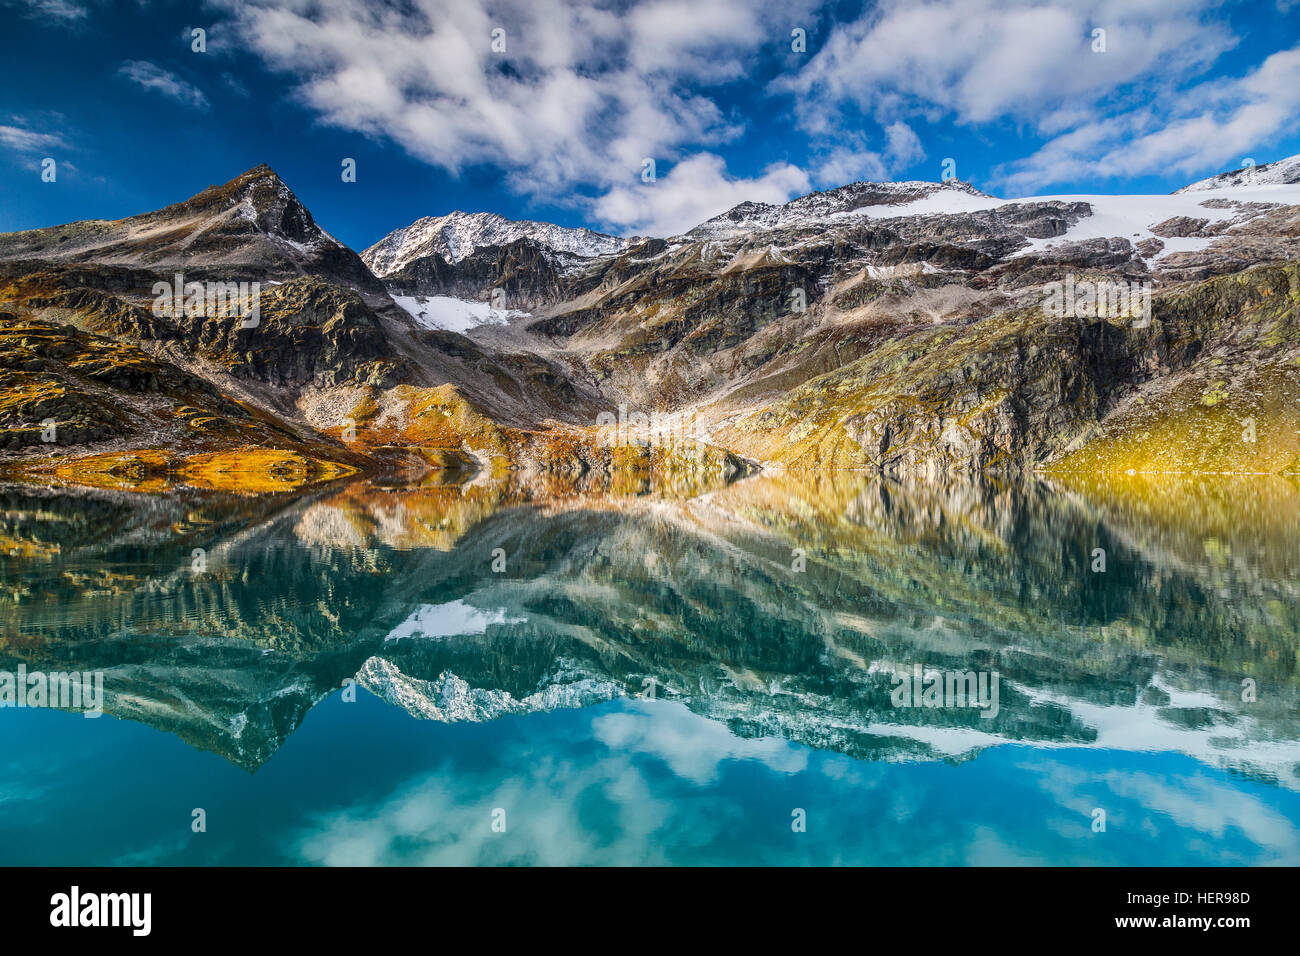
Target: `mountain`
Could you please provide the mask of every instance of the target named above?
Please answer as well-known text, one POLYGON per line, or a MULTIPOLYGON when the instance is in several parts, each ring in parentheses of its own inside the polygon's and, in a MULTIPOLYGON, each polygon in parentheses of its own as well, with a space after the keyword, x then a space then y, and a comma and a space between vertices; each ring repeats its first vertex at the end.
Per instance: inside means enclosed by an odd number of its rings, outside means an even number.
POLYGON ((394 296, 447 296, 471 300, 504 295, 504 304, 513 309, 533 308, 560 300, 563 296, 562 281, 576 263, 587 262, 543 246, 531 238, 520 238, 506 244, 480 247, 453 263, 436 254, 416 257, 383 277, 383 284, 394 296))
POLYGON ((185 201, 152 212, 115 221, 91 220, 0 236, 0 260, 26 259, 143 267, 161 271, 194 267, 227 272, 232 280, 254 278, 266 282, 311 274, 366 293, 383 294, 382 288, 357 255, 318 226, 306 208, 268 165, 260 165, 221 186, 211 186, 185 201))
POLYGON ((713 428, 712 439, 747 458, 801 468, 848 468, 924 474, 1047 467, 1101 467, 1279 471, 1296 467, 1297 345, 1293 335, 1300 240, 1300 186, 1276 186, 1265 196, 1240 187, 1168 196, 1050 196, 1006 201, 952 184, 856 184, 775 207, 747 203, 672 240, 648 240, 564 275, 554 304, 537 310, 525 329, 579 362, 603 392, 625 396, 630 406, 689 411, 713 428), (1078 308, 1054 315, 1043 303, 1066 286, 1092 289, 1078 308), (1246 417, 1269 422, 1257 442, 1227 441, 1224 432, 1246 417))
POLYGON ((731 238, 756 231, 822 224, 840 217, 872 210, 881 215, 888 215, 891 207, 905 206, 924 201, 935 211, 957 211, 963 208, 962 197, 991 198, 966 183, 954 180, 941 183, 912 181, 899 183, 860 182, 803 196, 782 205, 746 202, 695 227, 685 235, 691 239, 714 239, 731 238))
POLYGON ((449 264, 457 263, 484 247, 506 246, 521 240, 530 240, 542 249, 578 257, 589 258, 614 254, 626 247, 625 240, 583 228, 568 228, 535 221, 513 221, 494 213, 467 213, 456 211, 443 216, 422 218, 403 228, 393 231, 360 255, 376 276, 385 277, 420 259, 436 255, 449 264))
POLYGON ((1244 167, 1196 182, 1177 190, 1175 194, 1213 190, 1242 186, 1293 184, 1300 183, 1300 154, 1271 163, 1244 167))
MULTIPOLYGON (((997 198, 963 183, 856 183, 775 205, 744 203, 677 237, 627 240, 481 214, 419 221, 357 257, 333 241, 271 170, 262 166, 176 206, 115 223, 85 223, 0 237, 0 306, 12 345, 0 381, 1 466, 132 453, 150 442, 150 416, 169 455, 230 454, 254 444, 348 468, 507 470, 541 486, 697 488, 767 466, 925 476, 1032 470, 1300 472, 1300 183, 1284 182, 1300 158, 1255 168, 1279 182, 1255 187, 1230 176, 1169 195, 997 198), (261 325, 245 329, 228 314, 168 316, 152 308, 151 284, 180 264, 197 279, 239 275, 264 282, 261 325), (125 396, 89 373, 118 359, 129 367, 154 362, 166 372, 108 373, 114 382, 157 383, 163 392, 147 415, 125 421, 112 410, 125 396), (258 415, 272 432, 172 427, 214 407, 195 384, 258 415), (691 441, 666 445, 645 429, 651 420, 690 422, 691 441), (595 426, 613 412, 640 416, 611 446, 595 426), (41 438, 47 417, 65 426, 54 448, 41 438)), ((285 475, 305 474, 289 457, 285 475)))
POLYGON ((288 490, 313 480, 363 470, 490 466, 506 447, 534 458, 536 468, 610 476, 611 454, 580 435, 562 460, 552 461, 537 426, 569 415, 591 420, 599 411, 594 393, 551 359, 526 351, 477 345, 454 333, 422 327, 397 305, 359 257, 320 228, 304 205, 268 166, 260 166, 178 204, 118 221, 91 221, 0 236, 0 471, 30 474, 39 480, 148 485, 159 490, 185 484, 235 483, 244 475, 251 488, 288 490), (203 294, 176 296, 171 286, 178 271, 203 294), (249 284, 238 305, 220 289, 237 282, 249 284))

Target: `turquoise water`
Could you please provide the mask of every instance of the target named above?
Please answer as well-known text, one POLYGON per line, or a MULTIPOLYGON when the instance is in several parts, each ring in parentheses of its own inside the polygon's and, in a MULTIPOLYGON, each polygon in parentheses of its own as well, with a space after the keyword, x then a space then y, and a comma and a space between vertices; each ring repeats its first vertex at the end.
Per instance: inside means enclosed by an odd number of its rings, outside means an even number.
POLYGON ((1071 488, 1045 484, 916 489, 848 477, 810 485, 760 478, 696 499, 533 500, 496 487, 389 489, 363 483, 285 499, 5 490, 1 670, 101 671, 105 717, 48 709, 0 708, 0 864, 1116 864, 1121 866, 1300 863, 1300 727, 1296 719, 1295 489, 1283 482, 1071 488), (897 708, 890 696, 910 667, 999 675, 997 716, 969 707, 897 708))

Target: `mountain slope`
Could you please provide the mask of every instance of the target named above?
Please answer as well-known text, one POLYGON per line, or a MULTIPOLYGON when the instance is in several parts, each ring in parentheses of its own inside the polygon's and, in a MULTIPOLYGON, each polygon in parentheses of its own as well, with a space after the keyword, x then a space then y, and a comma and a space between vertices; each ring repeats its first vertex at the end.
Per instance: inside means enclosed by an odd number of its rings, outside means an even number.
POLYGON ((1300 156, 1293 156, 1275 162, 1245 167, 1211 177, 1188 185, 1176 191, 1177 194, 1227 188, 1238 186, 1293 184, 1300 183, 1300 156))
POLYGON ((585 258, 614 254, 626 246, 625 240, 583 228, 568 228, 535 221, 513 221, 494 213, 467 213, 456 211, 443 216, 423 218, 386 236, 363 252, 361 257, 377 276, 384 277, 400 270, 414 260, 435 255, 454 265, 481 248, 508 245, 523 239, 531 240, 543 249, 585 258))
POLYGON ((305 274, 318 276, 369 294, 383 294, 380 286, 357 255, 318 226, 309 212, 270 167, 263 164, 220 186, 211 186, 185 201, 151 212, 116 221, 90 220, 0 236, 0 259, 40 259, 58 262, 95 263, 165 269, 199 268, 220 271, 231 280, 246 279, 267 282, 305 274))
MULTIPOLYGON (((261 325, 240 329, 231 314, 159 316, 148 293, 161 261, 184 259, 188 275, 216 276, 236 262, 247 275, 320 266, 319 258, 276 261, 268 249, 319 250, 333 243, 272 173, 262 167, 184 203, 114 224, 74 224, 51 254, 59 228, 1 237, 0 302, 16 323, 59 323, 135 346, 274 418, 290 433, 338 444, 376 464, 436 462, 515 470, 544 480, 614 486, 619 469, 653 467, 672 474, 718 465, 732 477, 752 469, 735 456, 797 468, 847 468, 927 475, 1054 466, 1082 470, 1295 470, 1300 329, 1300 183, 1245 184, 1230 177, 1211 187, 1161 196, 1050 196, 1004 201, 960 183, 856 183, 775 206, 745 203, 673 239, 620 240, 482 215, 424 220, 366 252, 377 268, 394 266, 375 286, 397 297, 357 289, 339 272, 294 276, 263 289, 261 325), (597 423, 614 412, 685 426, 704 452, 662 448, 655 429, 621 429, 617 455, 603 442, 597 423), (1248 449, 1224 439, 1247 418, 1257 432, 1248 449), (492 317, 486 324, 440 322, 430 313, 492 317), (1065 313, 1048 307, 1070 296, 1065 313)), ((1293 161, 1259 167, 1283 180, 1293 161)), ((24 441, 21 455, 52 454, 50 449, 24 441)))
POLYGON ((781 205, 746 202, 695 227, 685 234, 689 239, 714 239, 729 238, 761 230, 816 224, 838 217, 868 210, 882 216, 890 215, 890 208, 929 200, 935 208, 953 211, 963 208, 962 198, 989 199, 986 195, 961 181, 951 180, 941 183, 914 181, 895 183, 857 182, 826 191, 814 192, 781 205))
POLYGON ((461 460, 465 436, 438 431, 447 447, 376 446, 365 427, 351 443, 339 441, 363 407, 382 407, 402 419, 418 413, 440 387, 451 386, 470 405, 491 409, 498 423, 536 427, 542 420, 590 408, 590 391, 575 385, 545 357, 478 346, 456 334, 423 328, 398 307, 357 256, 320 229, 302 203, 263 165, 177 205, 114 222, 89 222, 0 236, 0 338, 15 345, 16 368, 6 375, 0 459, 45 474, 65 458, 85 458, 97 474, 101 458, 148 448, 183 455, 227 451, 244 441, 298 455, 306 445, 333 462, 366 468, 428 466, 427 461, 461 460), (135 364, 148 363, 150 381, 186 383, 167 407, 145 402, 156 423, 114 410, 114 404, 139 405, 140 398, 99 392, 72 369, 105 361, 123 365, 111 374, 126 379, 135 364), (265 435, 242 434, 234 413, 210 413, 186 395, 200 384, 218 400, 245 406, 274 427, 265 435), (197 297, 155 296, 155 283, 171 285, 178 271, 207 291, 197 297), (245 306, 258 312, 251 318, 211 288, 237 281, 250 283, 245 306), (209 428, 177 431, 169 426, 182 405, 209 428), (48 418, 56 440, 41 439, 48 418))

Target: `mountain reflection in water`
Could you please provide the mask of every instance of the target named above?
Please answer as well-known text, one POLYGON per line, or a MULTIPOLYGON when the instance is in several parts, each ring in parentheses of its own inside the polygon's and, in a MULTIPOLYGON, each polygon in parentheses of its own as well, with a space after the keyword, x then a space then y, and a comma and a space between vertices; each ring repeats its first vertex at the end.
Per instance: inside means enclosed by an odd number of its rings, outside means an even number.
MULTIPOLYGON (((905 486, 855 474, 806 479, 761 475, 694 498, 577 497, 534 500, 494 483, 389 487, 364 481, 294 497, 153 496, 4 487, 0 531, 0 670, 104 671, 105 713, 170 733, 251 773, 267 765, 318 703, 331 708, 348 680, 417 718, 455 725, 591 709, 615 747, 634 747, 649 713, 702 743, 719 734, 738 755, 822 753, 861 764, 975 764, 1011 747, 1022 763, 1046 768, 1066 748, 1182 756, 1193 765, 1286 795, 1300 791, 1297 663, 1300 490, 1282 478, 1127 477, 1112 481, 1042 481, 905 486), (987 720, 975 708, 895 708, 890 691, 914 667, 999 674, 999 712, 987 720), (1095 548, 1105 550, 1105 572, 1093 571, 1095 548)), ((1296 861, 1294 802, 1281 815, 1280 858, 1296 861)), ((349 862, 318 842, 301 847, 306 862, 349 862)))

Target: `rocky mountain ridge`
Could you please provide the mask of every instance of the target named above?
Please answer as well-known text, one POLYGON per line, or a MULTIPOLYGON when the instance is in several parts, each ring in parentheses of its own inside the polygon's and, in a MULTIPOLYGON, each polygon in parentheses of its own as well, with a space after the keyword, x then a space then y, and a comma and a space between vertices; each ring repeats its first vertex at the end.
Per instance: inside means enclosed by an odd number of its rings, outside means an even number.
POLYGON ((262 282, 283 281, 301 275, 316 275, 362 292, 383 295, 383 288, 356 254, 320 227, 306 208, 268 165, 262 164, 220 186, 211 186, 185 201, 151 212, 116 221, 94 220, 0 235, 0 260, 43 260, 59 263, 94 263, 165 270, 192 267, 223 270, 231 279, 252 278, 262 282))
POLYGON ((92 475, 131 469, 118 458, 147 448, 166 459, 268 446, 342 469, 431 467, 507 468, 575 478, 629 468, 754 470, 754 463, 929 475, 1052 468, 1288 471, 1295 468, 1300 236, 1300 185, 1286 181, 1297 159, 1257 167, 1269 182, 1218 177, 1212 186, 1161 197, 1063 196, 1004 201, 961 183, 857 183, 772 206, 747 202, 673 239, 622 240, 484 215, 424 220, 366 252, 384 279, 320 228, 287 186, 265 165, 154 214, 0 235, 0 307, 12 345, 0 418, 6 467, 75 470, 75 461, 93 460, 92 475), (179 270, 198 282, 260 282, 260 321, 251 328, 223 307, 159 313, 150 287, 179 270), (492 303, 509 321, 456 331, 428 327, 406 311, 429 295, 492 303), (156 365, 144 378, 110 368, 109 382, 158 382, 153 419, 120 415, 87 370, 108 363, 156 365), (691 441, 667 449, 642 426, 619 430, 612 447, 599 428, 602 414, 691 420, 691 441), (196 381, 275 426, 259 438, 197 400, 196 381), (1246 418, 1255 423, 1253 442, 1227 440, 1246 418), (215 422, 175 431, 172 422, 215 422), (1139 314, 1115 308, 1144 302, 1139 314))
POLYGON ((940 204, 950 197, 961 195, 983 198, 991 198, 964 182, 953 179, 938 183, 919 181, 891 182, 856 182, 825 191, 814 192, 780 205, 745 202, 696 226, 684 234, 687 239, 712 239, 731 238, 755 231, 803 225, 813 225, 836 217, 869 210, 888 216, 888 207, 903 206, 930 198, 940 204))
POLYGON ((1213 190, 1238 186, 1275 185, 1300 183, 1300 156, 1295 156, 1269 163, 1247 166, 1198 181, 1181 188, 1175 194, 1213 190))
POLYGON ((396 230, 362 252, 361 257, 375 275, 383 278, 402 269, 414 260, 435 255, 453 265, 481 248, 507 245, 522 240, 530 240, 542 248, 567 255, 588 258, 614 254, 626 247, 626 240, 582 228, 568 228, 542 222, 509 220, 498 214, 486 212, 472 213, 455 211, 442 216, 421 218, 410 225, 396 230))

